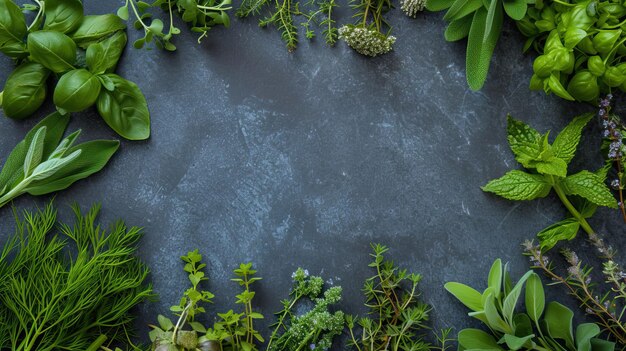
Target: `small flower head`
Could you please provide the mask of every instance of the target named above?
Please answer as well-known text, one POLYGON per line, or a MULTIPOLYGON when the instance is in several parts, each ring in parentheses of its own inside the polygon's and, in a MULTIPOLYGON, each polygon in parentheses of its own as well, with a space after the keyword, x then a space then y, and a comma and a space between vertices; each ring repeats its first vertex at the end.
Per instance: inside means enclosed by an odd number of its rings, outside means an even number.
POLYGON ((351 25, 345 25, 338 29, 339 38, 343 40, 352 48, 359 53, 368 56, 374 57, 388 52, 392 50, 392 46, 397 39, 393 36, 386 36, 374 28, 351 25))
POLYGON ((415 18, 417 15, 417 13, 423 11, 425 7, 426 0, 401 0, 401 9, 407 16, 415 18))

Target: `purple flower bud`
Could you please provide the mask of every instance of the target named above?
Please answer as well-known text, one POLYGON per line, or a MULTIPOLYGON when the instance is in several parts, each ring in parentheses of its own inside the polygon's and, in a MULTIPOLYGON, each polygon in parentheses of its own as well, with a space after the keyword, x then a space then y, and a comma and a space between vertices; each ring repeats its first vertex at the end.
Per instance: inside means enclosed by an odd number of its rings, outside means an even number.
POLYGON ((603 130, 602 133, 602 137, 604 138, 608 138, 610 134, 608 130, 603 130))
POLYGON ((604 109, 600 109, 598 113, 599 116, 601 117, 605 116, 606 112, 604 109))
POLYGON ((611 181, 611 187, 615 188, 613 189, 618 189, 620 186, 620 181, 617 179, 615 179, 611 181))

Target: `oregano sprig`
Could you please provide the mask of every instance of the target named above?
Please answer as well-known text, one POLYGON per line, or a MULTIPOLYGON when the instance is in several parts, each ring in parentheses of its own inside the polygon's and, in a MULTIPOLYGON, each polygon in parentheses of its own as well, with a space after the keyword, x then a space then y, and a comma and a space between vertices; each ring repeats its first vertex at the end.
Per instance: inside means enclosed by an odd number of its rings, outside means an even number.
POLYGON ((573 239, 581 227, 589 235, 596 234, 586 219, 592 216, 598 205, 617 209, 617 202, 604 182, 608 171, 607 166, 596 172, 584 170, 572 175, 568 175, 568 166, 575 154, 581 135, 582 130, 593 117, 593 113, 577 117, 559 133, 551 145, 548 140, 549 132, 542 135, 528 125, 509 116, 507 120, 508 141, 517 161, 528 170, 512 170, 502 177, 489 182, 482 189, 511 200, 530 200, 545 197, 553 190, 570 213, 572 217, 552 225, 542 230, 538 235, 542 249, 551 249, 558 241, 573 239))

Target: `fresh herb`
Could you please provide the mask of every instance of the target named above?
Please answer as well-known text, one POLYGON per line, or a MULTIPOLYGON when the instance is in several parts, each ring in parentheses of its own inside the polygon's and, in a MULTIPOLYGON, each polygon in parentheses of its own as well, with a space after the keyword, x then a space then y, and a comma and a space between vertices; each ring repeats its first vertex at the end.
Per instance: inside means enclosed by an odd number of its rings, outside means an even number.
POLYGON ((408 16, 413 18, 417 17, 417 13, 423 11, 425 8, 426 4, 426 0, 401 0, 401 10, 408 16))
POLYGON ((575 333, 573 327, 573 311, 558 302, 545 302, 544 288, 538 275, 532 271, 528 271, 514 286, 506 266, 498 258, 492 266, 488 278, 488 285, 482 294, 478 291, 464 284, 453 282, 445 283, 445 288, 471 311, 469 315, 479 320, 489 328, 489 332, 470 328, 461 330, 458 334, 459 348, 467 350, 550 350, 573 351, 587 350, 594 351, 609 351, 614 349, 615 344, 600 338, 601 330, 599 326, 593 323, 586 323, 576 326, 575 333), (525 313, 516 309, 523 289, 525 290, 525 313))
POLYGON ((320 276, 308 276, 308 271, 298 268, 293 275, 294 282, 290 294, 290 299, 282 300, 283 310, 277 313, 278 321, 273 325, 274 329, 267 346, 267 351, 295 351, 310 350, 319 351, 328 350, 332 345, 334 338, 342 334, 344 326, 344 313, 340 311, 331 312, 330 307, 341 300, 342 288, 338 286, 331 287, 325 291, 321 297, 324 283, 320 276), (297 303, 301 303, 304 297, 314 303, 314 307, 302 315, 295 315, 294 310, 297 303))
POLYGON ((126 0, 125 4, 117 12, 118 16, 125 20, 129 20, 130 10, 135 17, 134 28, 144 30, 144 36, 134 42, 134 48, 141 48, 152 42, 159 48, 174 52, 177 48, 172 42, 173 37, 181 32, 174 24, 173 17, 174 13, 178 14, 184 22, 191 26, 191 31, 199 33, 198 44, 204 38, 212 27, 219 25, 230 26, 230 20, 227 13, 231 8, 231 0, 223 0, 219 3, 214 0, 157 0, 150 4, 143 1, 131 0, 126 0), (164 22, 160 19, 154 18, 152 13, 147 11, 151 8, 160 8, 167 13, 169 26, 165 28, 164 22))
POLYGON ((568 165, 573 158, 580 139, 582 130, 593 116, 591 113, 577 117, 559 133, 551 145, 548 140, 549 132, 543 135, 523 122, 508 117, 508 141, 517 161, 530 171, 514 170, 509 172, 502 177, 491 181, 482 188, 485 192, 490 192, 511 200, 531 200, 547 196, 553 190, 573 217, 551 225, 537 234, 543 250, 551 249, 558 241, 573 239, 581 228, 590 235, 595 235, 594 231, 586 220, 594 214, 598 205, 617 209, 617 203, 611 192, 605 184, 608 168, 605 167, 594 173, 586 170, 568 176, 568 165))
POLYGON ((272 5, 269 0, 243 0, 236 13, 237 17, 244 18, 253 15, 259 15, 262 9, 273 6, 273 10, 259 21, 259 27, 266 27, 270 25, 275 26, 281 33, 281 37, 289 51, 296 50, 299 41, 298 32, 295 17, 302 16, 305 20, 299 24, 305 29, 305 35, 307 39, 312 39, 316 36, 311 24, 318 24, 322 29, 322 34, 327 44, 331 46, 335 44, 338 37, 338 33, 333 16, 333 12, 337 5, 335 0, 321 0, 319 1, 311 0, 304 5, 311 9, 307 11, 301 11, 300 1, 286 0, 275 0, 272 5))
POLYGON ((622 3, 608 0, 595 0, 593 1, 536 1, 531 4, 524 18, 518 22, 518 28, 528 39, 524 49, 532 47, 540 54, 535 60, 533 66, 534 73, 530 82, 530 89, 535 90, 543 90, 568 100, 575 100, 595 103, 600 94, 606 94, 618 90, 626 91, 626 53, 623 49, 626 35, 621 27, 626 19, 626 8, 622 3))
POLYGON ((185 262, 184 269, 192 286, 184 294, 179 304, 171 307, 171 311, 179 317, 175 323, 160 314, 158 318, 159 326, 151 325, 153 329, 149 334, 155 350, 190 350, 251 351, 256 350, 255 341, 263 342, 263 338, 253 327, 254 320, 264 318, 260 313, 253 311, 251 303, 255 293, 249 289, 251 284, 261 279, 253 275, 257 272, 252 269, 252 263, 242 264, 234 271, 236 278, 231 280, 239 283, 244 289, 242 293, 238 294, 236 303, 244 305, 244 313, 235 313, 232 309, 225 313, 218 313, 219 321, 215 322, 212 328, 206 328, 194 318, 198 315, 207 311, 200 303, 211 303, 214 295, 208 291, 200 290, 199 285, 204 281, 208 280, 202 270, 207 265, 202 262, 202 258, 197 249, 180 258, 185 262), (192 330, 184 329, 187 324, 192 330))
POLYGON ((602 328, 611 335, 622 348, 626 347, 626 303, 626 272, 615 262, 613 249, 606 246, 602 240, 595 236, 590 240, 604 258, 602 273, 604 280, 604 285, 593 283, 592 268, 583 264, 574 251, 564 249, 563 254, 567 262, 568 266, 566 275, 560 275, 549 258, 541 251, 540 247, 530 241, 524 242, 525 254, 531 258, 532 268, 542 270, 546 276, 554 282, 562 285, 566 288, 567 292, 579 301, 581 309, 587 314, 595 317, 602 328))
POLYGON ((16 216, 16 234, 6 241, 0 255, 0 349, 45 351, 52 350, 87 350, 90 345, 100 345, 106 342, 124 342, 132 326, 133 316, 128 312, 140 303, 153 296, 151 287, 145 283, 149 270, 135 257, 136 245, 142 235, 140 229, 135 227, 128 229, 120 220, 106 232, 95 223, 100 207, 95 205, 84 215, 78 207, 74 207, 76 221, 73 227, 60 223, 59 234, 52 234, 58 217, 51 203, 45 209, 35 212, 23 211, 23 221, 16 216))
POLYGON ((8 157, 0 173, 0 208, 15 198, 25 193, 33 195, 41 195, 65 189, 76 181, 87 177, 101 170, 106 164, 119 147, 119 142, 112 140, 96 140, 73 146, 80 133, 79 130, 62 139, 64 133, 69 122, 69 115, 65 115, 55 112, 44 119, 32 129, 19 144, 13 150, 8 157))
MULTIPOLYGON (((349 344, 359 351, 382 351, 386 350, 421 351, 426 351, 432 348, 430 344, 424 341, 422 333, 428 327, 424 324, 428 321, 430 307, 418 300, 419 294, 417 290, 418 285, 422 278, 421 275, 413 273, 409 274, 407 270, 398 268, 392 261, 385 260, 384 255, 389 249, 385 246, 378 244, 372 246, 373 251, 372 255, 373 261, 368 265, 377 272, 373 276, 367 279, 363 289, 366 299, 365 305, 370 309, 369 313, 372 317, 355 318, 349 315, 346 319, 350 336, 349 344), (354 328, 357 323, 362 329, 360 336, 355 335, 354 328)), ((448 331, 444 331, 442 338, 442 350, 445 350, 445 342, 448 331)))
POLYGON ((119 17, 111 14, 92 16, 84 16, 82 3, 78 0, 49 0, 45 1, 35 0, 36 5, 24 5, 25 10, 36 11, 35 20, 28 26, 20 7, 10 0, 0 0, 0 52, 15 59, 18 65, 8 78, 1 96, 1 104, 6 116, 17 119, 27 118, 40 108, 48 94, 47 83, 51 76, 57 79, 53 94, 53 102, 61 113, 82 111, 94 105, 107 124, 121 136, 131 140, 148 139, 150 132, 150 119, 145 98, 136 85, 113 73, 127 42, 124 23, 119 17), (79 59, 83 52, 86 60, 79 59))
POLYGON ((426 0, 426 8, 430 11, 438 11, 447 10, 443 20, 450 22, 445 32, 445 39, 450 42, 457 41, 467 38, 466 65, 466 77, 471 90, 480 90, 484 84, 489 70, 492 55, 500 36, 505 13, 515 21, 521 20, 526 14, 528 4, 536 0, 493 0, 489 1, 477 0, 426 0))
POLYGON ((358 12, 352 16, 358 19, 356 23, 342 26, 339 30, 339 39, 343 40, 352 48, 360 54, 373 57, 387 53, 392 50, 392 47, 396 40, 395 36, 390 36, 391 28, 382 16, 393 7, 392 6, 391 0, 352 0, 352 8, 358 12), (386 33, 382 32, 386 29, 386 33))

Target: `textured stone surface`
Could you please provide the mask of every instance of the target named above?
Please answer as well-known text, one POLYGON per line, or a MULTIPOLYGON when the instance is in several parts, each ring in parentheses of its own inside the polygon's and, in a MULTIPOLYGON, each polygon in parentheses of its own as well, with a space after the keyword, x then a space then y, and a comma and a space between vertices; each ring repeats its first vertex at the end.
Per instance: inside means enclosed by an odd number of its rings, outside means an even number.
MULTIPOLYGON (((371 273, 367 268, 370 241, 388 244, 392 258, 401 266, 423 274, 423 298, 433 306, 432 316, 436 327, 469 325, 464 308, 443 291, 442 284, 453 279, 483 289, 489 265, 498 257, 511 262, 515 275, 529 268, 518 244, 564 216, 564 210, 554 197, 527 203, 512 203, 483 193, 479 187, 517 165, 506 143, 505 117, 508 112, 542 130, 560 130, 574 114, 590 108, 527 90, 533 60, 521 54, 522 40, 509 25, 496 50, 487 84, 481 92, 470 92, 464 74, 464 43, 446 43, 443 38, 444 24, 440 14, 420 14, 414 21, 395 9, 389 16, 398 40, 392 53, 375 59, 361 57, 342 43, 331 49, 319 41, 302 43, 295 53, 287 53, 277 31, 259 29, 255 19, 233 21, 231 29, 216 28, 199 46, 194 35, 183 29, 176 53, 127 49, 117 72, 138 84, 145 94, 152 114, 152 138, 145 142, 125 142, 106 170, 55 196, 64 218, 70 216, 68 205, 75 201, 84 206, 101 201, 103 222, 120 218, 146 229, 140 253, 152 269, 151 279, 161 301, 140 307, 138 325, 144 335, 157 313, 165 313, 187 286, 178 256, 198 247, 208 263, 209 289, 218 295, 210 312, 234 307, 235 284, 228 281, 232 269, 241 261, 253 261, 264 280, 257 285, 260 309, 269 317, 289 289, 291 274, 299 265, 345 287, 345 310, 362 313, 361 284, 371 273)), ((28 121, 0 120, 0 154, 2 159, 40 117, 53 110, 50 105, 28 121)), ((116 137, 92 110, 74 115, 69 129, 83 128, 83 139, 116 137)), ((616 247, 624 247, 623 225, 616 212, 601 210, 592 222, 616 247)), ((594 125, 584 137, 585 154, 577 159, 575 168, 600 166, 598 128, 594 125)), ((8 208, 0 209, 1 238, 12 232, 12 213, 8 208)), ((111 12, 117 2, 85 1, 89 13, 111 12)), ((48 199, 25 196, 15 202, 21 208, 43 203, 48 199)), ((13 65, 5 57, 0 63, 0 82, 5 80, 13 65)), ((339 22, 349 21, 350 12, 344 6, 339 22)), ((131 40, 139 34, 130 29, 131 40)))

